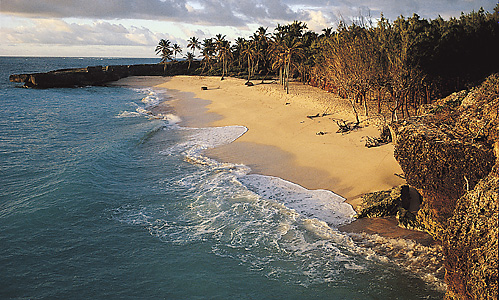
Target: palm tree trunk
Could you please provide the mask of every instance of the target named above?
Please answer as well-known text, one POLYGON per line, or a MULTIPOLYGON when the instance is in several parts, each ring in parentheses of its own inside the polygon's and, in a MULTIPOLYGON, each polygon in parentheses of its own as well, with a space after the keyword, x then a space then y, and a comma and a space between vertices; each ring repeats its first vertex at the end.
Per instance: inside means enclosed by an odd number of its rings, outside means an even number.
POLYGON ((224 78, 225 72, 225 60, 226 59, 222 58, 222 76, 221 80, 225 79, 224 78))
POLYGON ((286 68, 286 93, 289 94, 289 80, 290 64, 290 60, 289 58, 286 68))
POLYGON ((251 61, 249 55, 248 56, 248 78, 247 82, 251 81, 250 80, 251 72, 251 61))

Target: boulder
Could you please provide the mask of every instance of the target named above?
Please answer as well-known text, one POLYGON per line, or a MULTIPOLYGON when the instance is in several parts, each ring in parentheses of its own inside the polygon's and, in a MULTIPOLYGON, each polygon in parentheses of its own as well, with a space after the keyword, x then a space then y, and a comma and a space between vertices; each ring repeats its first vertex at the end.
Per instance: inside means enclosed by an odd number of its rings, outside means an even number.
POLYGON ((399 209, 402 205, 403 199, 402 201, 403 196, 408 198, 408 186, 398 186, 390 190, 373 192, 374 193, 368 193, 362 196, 362 203, 357 207, 358 213, 357 217, 360 218, 368 217, 369 218, 377 217, 392 216, 396 215, 399 209))

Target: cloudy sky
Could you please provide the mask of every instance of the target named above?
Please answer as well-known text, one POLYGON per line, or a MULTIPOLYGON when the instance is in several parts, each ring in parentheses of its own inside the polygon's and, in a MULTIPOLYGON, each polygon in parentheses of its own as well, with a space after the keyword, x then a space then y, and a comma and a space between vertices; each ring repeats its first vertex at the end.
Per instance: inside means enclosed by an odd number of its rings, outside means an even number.
POLYGON ((154 48, 160 39, 164 38, 185 47, 190 36, 197 36, 200 40, 221 33, 231 40, 239 36, 248 37, 260 26, 268 27, 271 32, 277 24, 285 24, 298 20, 306 22, 309 29, 319 32, 326 27, 336 27, 337 22, 342 19, 347 21, 362 15, 370 15, 376 19, 382 13, 392 21, 401 15, 410 16, 415 13, 426 19, 436 18, 439 14, 442 18, 459 17, 462 12, 478 11, 482 6, 486 11, 492 11, 498 0, 302 0, 128 0, 0 0, 0 56, 75 56, 134 57, 155 57, 154 48))

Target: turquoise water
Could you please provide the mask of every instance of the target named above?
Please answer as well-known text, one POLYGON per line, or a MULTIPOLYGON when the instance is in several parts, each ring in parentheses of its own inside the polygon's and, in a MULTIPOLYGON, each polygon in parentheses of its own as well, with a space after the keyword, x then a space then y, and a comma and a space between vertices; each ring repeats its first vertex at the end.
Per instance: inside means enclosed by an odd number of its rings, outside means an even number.
POLYGON ((351 221, 351 208, 342 204, 339 196, 327 191, 309 191, 283 180, 259 175, 248 175, 249 167, 218 162, 203 156, 201 150, 230 142, 245 132, 245 127, 209 128, 184 128, 176 124, 182 117, 172 114, 151 118, 146 112, 157 103, 170 100, 168 91, 115 86, 36 90, 20 88, 7 80, 10 73, 41 72, 60 68, 139 63, 154 63, 157 59, 46 58, 16 58, 0 57, 0 94, 1 98, 0 129, 0 299, 442 299, 442 291, 426 277, 425 263, 420 264, 417 271, 412 270, 404 263, 365 246, 366 242, 338 232, 335 227, 351 221))

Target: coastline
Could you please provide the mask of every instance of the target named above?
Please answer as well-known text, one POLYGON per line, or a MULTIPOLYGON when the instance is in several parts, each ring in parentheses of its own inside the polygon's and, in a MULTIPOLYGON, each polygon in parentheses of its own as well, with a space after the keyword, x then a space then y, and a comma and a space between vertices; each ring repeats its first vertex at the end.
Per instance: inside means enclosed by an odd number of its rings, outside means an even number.
MULTIPOLYGON (((393 145, 389 144, 376 148, 365 148, 362 137, 367 136, 377 136, 379 133, 374 120, 364 122, 367 126, 345 135, 336 133, 337 127, 335 120, 353 121, 355 117, 348 101, 319 89, 299 83, 292 83, 289 96, 276 84, 264 84, 256 83, 251 87, 244 86, 245 80, 230 78, 221 81, 219 77, 176 76, 174 77, 130 77, 120 80, 115 84, 136 87, 151 87, 168 90, 168 95, 173 98, 165 104, 183 119, 179 125, 191 127, 224 126, 239 125, 248 127, 248 131, 233 143, 206 150, 206 155, 220 161, 249 166, 253 173, 278 177, 300 185, 310 190, 321 189, 329 190, 341 196, 355 209, 360 202, 362 194, 391 188, 406 182, 393 174, 402 172, 393 155, 393 145), (327 113, 324 117, 307 118, 319 114, 327 113), (208 90, 202 90, 200 86, 207 86, 208 90), (317 135, 318 131, 326 134, 317 135)), ((381 218, 357 221, 339 228, 344 232, 376 234, 388 238, 400 238, 411 239, 423 244, 429 244, 433 241, 427 234, 398 227, 392 220, 381 218)), ((152 113, 160 113, 167 108, 159 104, 152 113)))
POLYGON ((174 98, 190 99, 187 104, 177 100, 173 101, 173 106, 185 120, 183 124, 189 126, 221 126, 240 125, 248 128, 248 132, 232 144, 210 150, 205 153, 209 156, 233 163, 242 163, 253 167, 253 172, 279 177, 301 185, 308 189, 326 189, 342 196, 349 202, 368 192, 391 188, 405 182, 393 174, 402 172, 393 155, 393 146, 389 144, 378 148, 366 148, 362 140, 363 136, 375 136, 379 134, 377 127, 371 124, 357 131, 344 135, 335 133, 338 128, 335 121, 339 119, 353 121, 354 117, 348 102, 322 90, 299 83, 292 84, 289 96, 276 84, 260 84, 255 82, 255 86, 247 87, 242 79, 228 78, 223 81, 218 77, 202 77, 176 76, 155 87, 165 88, 174 93, 174 98), (191 110, 196 100, 200 106, 205 106, 205 110, 191 110), (306 117, 326 113, 325 117, 311 118, 306 117), (202 91, 200 86, 207 86, 208 90, 202 91))

